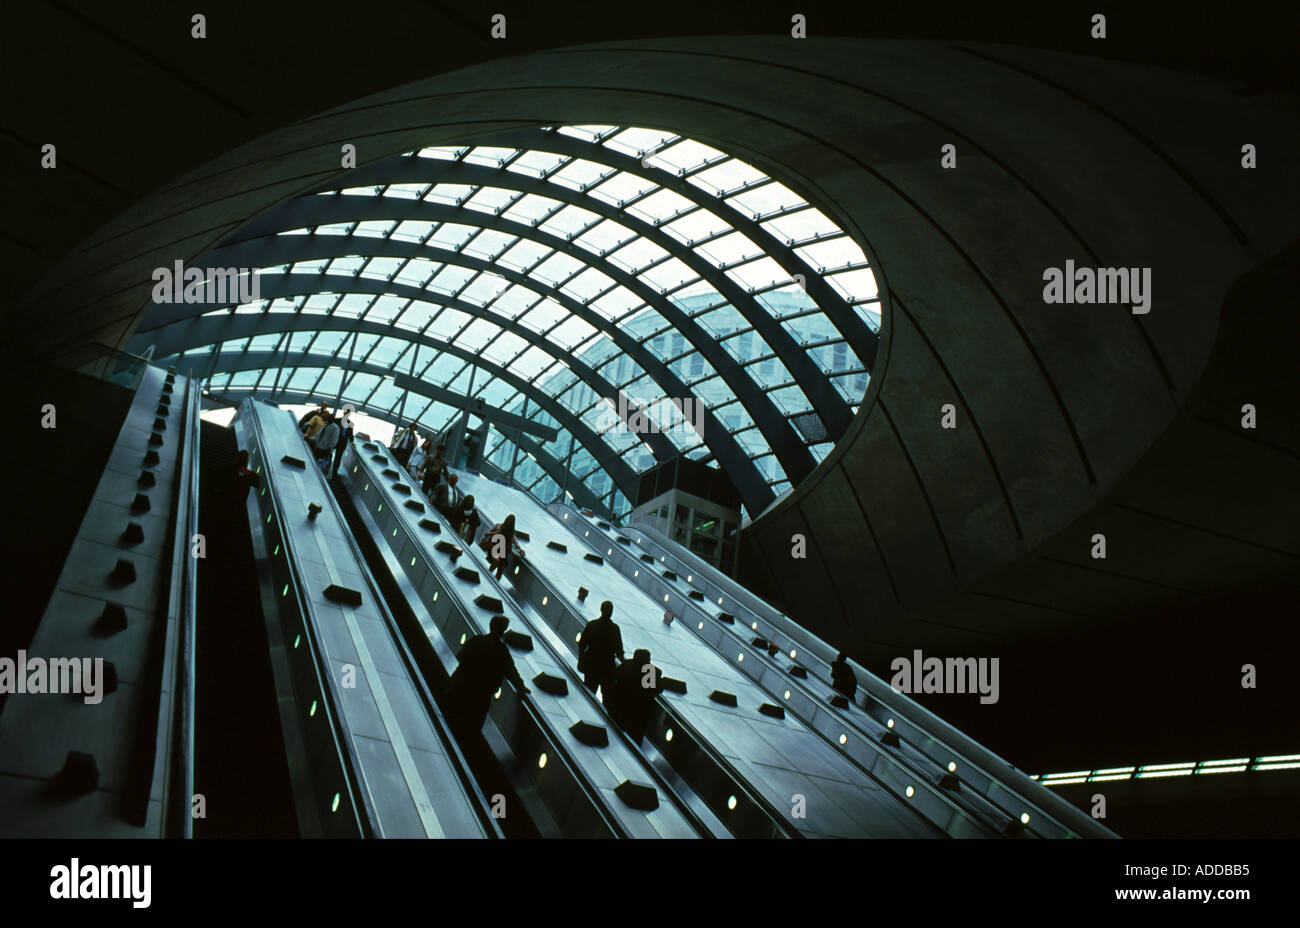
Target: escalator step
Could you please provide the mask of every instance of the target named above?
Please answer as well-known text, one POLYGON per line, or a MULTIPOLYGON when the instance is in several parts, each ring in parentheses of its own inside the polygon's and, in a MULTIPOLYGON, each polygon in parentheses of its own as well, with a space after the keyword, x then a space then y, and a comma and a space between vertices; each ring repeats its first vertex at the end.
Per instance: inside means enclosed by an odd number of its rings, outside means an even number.
POLYGON ((578 741, 586 745, 596 747, 604 747, 609 745, 608 733, 604 726, 597 725, 580 720, 570 727, 570 731, 578 741))
POLYGON ((643 554, 639 556, 643 562, 654 563, 654 559, 651 555, 643 554))
POLYGON ((737 697, 733 694, 718 690, 714 690, 709 697, 710 700, 726 706, 733 707, 737 707, 737 697))
POLYGON ((542 672, 533 678, 532 682, 541 691, 554 696, 566 696, 569 692, 567 682, 564 678, 555 676, 542 672))
POLYGON ((782 719, 785 717, 785 711, 783 707, 768 703, 764 703, 759 706, 759 713, 775 718, 782 719))
POLYGON ((302 459, 286 454, 281 459, 282 462, 294 467, 305 470, 307 464, 302 459))
POLYGON ((726 624, 734 624, 735 619, 732 614, 725 612, 720 612, 717 617, 718 620, 726 624))
POLYGON ((336 584, 332 584, 323 591, 323 595, 329 600, 356 607, 362 604, 362 594, 357 590, 336 584))
POLYGON ((436 534, 441 534, 441 527, 439 523, 432 519, 425 518, 419 522, 419 526, 436 534))
POLYGON ((591 553, 584 554, 584 560, 597 564, 603 565, 604 561, 601 556, 591 553))
POLYGON ((474 603, 480 608, 498 614, 503 610, 503 604, 499 598, 485 594, 481 594, 474 599, 474 603))
POLYGON ((701 591, 697 590, 690 590, 688 595, 691 599, 699 601, 703 601, 705 597, 701 591))
POLYGON ((407 500, 404 505, 407 508, 413 511, 422 513, 426 510, 424 504, 416 500, 407 500))
POLYGON ((550 541, 547 545, 548 548, 558 551, 562 553, 567 553, 567 546, 557 541, 550 541))
POLYGON ((791 666, 789 670, 790 675, 802 679, 807 679, 807 669, 804 667, 796 664, 791 666))
POLYGON ((657 809, 659 804, 656 790, 652 785, 626 780, 615 788, 615 792, 623 802, 632 808, 647 812, 657 809))
POLYGON ((663 676, 661 679, 661 684, 666 691, 673 692, 682 695, 687 694, 687 685, 684 681, 669 677, 663 676))
POLYGON ((831 695, 830 701, 831 705, 837 708, 845 710, 849 708, 849 702, 848 698, 841 694, 831 695))
POLYGON ((512 630, 508 630, 502 635, 502 640, 510 647, 516 650, 525 651, 533 651, 533 640, 528 634, 512 630))
POLYGON ((466 566, 460 566, 455 569, 454 574, 460 580, 476 584, 481 580, 479 572, 473 568, 466 566))

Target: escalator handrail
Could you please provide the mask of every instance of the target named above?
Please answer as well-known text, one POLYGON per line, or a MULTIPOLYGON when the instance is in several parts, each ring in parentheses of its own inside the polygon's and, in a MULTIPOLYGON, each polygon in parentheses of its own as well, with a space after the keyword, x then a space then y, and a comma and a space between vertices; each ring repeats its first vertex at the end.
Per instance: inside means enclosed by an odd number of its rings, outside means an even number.
MULTIPOLYGON (((332 674, 322 672, 322 654, 314 622, 303 621, 304 637, 316 683, 322 694, 328 693, 330 698, 322 700, 322 710, 325 714, 351 799, 351 808, 356 819, 358 832, 365 837, 373 837, 378 816, 366 790, 361 789, 359 772, 361 764, 353 746, 343 730, 341 721, 335 707, 341 703, 334 685, 332 674)), ((305 618, 313 614, 303 592, 304 581, 289 533, 283 529, 286 524, 278 493, 272 491, 268 496, 268 503, 279 526, 278 530, 286 559, 293 577, 292 592, 298 604, 300 614, 305 618)), ((264 483, 269 490, 272 477, 266 451, 267 441, 255 405, 258 401, 250 398, 240 405, 240 418, 246 408, 249 412, 248 421, 266 466, 258 463, 259 473, 264 473, 264 483)))
MULTIPOLYGON (((433 697, 423 674, 418 671, 418 665, 365 559, 364 553, 354 536, 328 481, 322 478, 329 504, 343 529, 343 535, 353 555, 361 575, 399 653, 408 671, 407 676, 422 701, 464 792, 470 799, 482 826, 490 837, 503 838, 504 832, 491 811, 490 805, 470 771, 469 766, 446 720, 433 697)), ((352 447, 352 453, 361 458, 352 447)))
MULTIPOLYGON (((527 713, 539 729, 548 733, 551 745, 567 769, 572 773, 574 781, 587 797, 604 824, 617 837, 628 837, 628 833, 622 824, 607 806, 606 800, 582 773, 574 755, 565 743, 562 733, 557 730, 548 715, 532 702, 516 691, 516 696, 523 711, 527 713)), ((402 527, 407 533, 407 537, 415 543, 428 565, 442 577, 442 572, 435 559, 422 542, 413 537, 403 522, 402 527)), ((358 452, 357 457, 367 476, 378 488, 383 481, 372 472, 372 462, 365 460, 365 456, 358 452)), ((392 461, 391 451, 381 442, 372 440, 379 447, 383 448, 387 458, 392 461)), ((455 589, 451 583, 443 583, 448 590, 455 589)), ((509 681, 503 681, 502 686, 510 686, 514 690, 509 681)), ((456 597, 458 605, 461 597, 456 597)))
MULTIPOLYGON (((1077 823, 1083 814, 1001 758, 928 711, 905 694, 897 694, 868 670, 851 662, 866 694, 951 754, 953 759, 981 772, 987 779, 1018 799, 1021 804, 1069 835, 1078 835, 1084 830, 1098 836, 1113 837, 1113 833, 1088 819, 1094 827, 1081 829, 1077 823), (984 755, 1010 772, 997 775, 986 760, 971 761, 970 754, 984 755), (1008 783, 1007 776, 1024 779, 1034 790, 1008 783), (956 741, 968 746, 962 750, 952 749, 948 741, 956 741), (930 722, 929 726, 916 723, 914 716, 930 722), (946 737, 935 736, 933 728, 939 728, 946 737), (1065 823, 1066 818, 1077 821, 1074 827, 1065 823), (892 699, 886 699, 882 689, 887 689, 892 699), (1044 805, 1053 806, 1051 811, 1044 810, 1044 805)), ((761 620, 771 625, 804 650, 815 654, 819 647, 824 653, 834 650, 817 636, 797 625, 773 607, 689 552, 675 550, 666 536, 649 526, 635 525, 619 529, 628 536, 639 534, 648 539, 659 551, 675 561, 679 573, 683 563, 688 563, 692 571, 701 574, 761 620)), ((1015 816, 990 797, 983 797, 1009 818, 1015 816)), ((713 618, 699 603, 687 602, 703 615, 713 618)), ((599 532, 606 532, 583 516, 584 521, 599 532)), ((844 722, 862 730, 852 718, 844 722)), ((818 681, 829 684, 819 673, 818 681)))

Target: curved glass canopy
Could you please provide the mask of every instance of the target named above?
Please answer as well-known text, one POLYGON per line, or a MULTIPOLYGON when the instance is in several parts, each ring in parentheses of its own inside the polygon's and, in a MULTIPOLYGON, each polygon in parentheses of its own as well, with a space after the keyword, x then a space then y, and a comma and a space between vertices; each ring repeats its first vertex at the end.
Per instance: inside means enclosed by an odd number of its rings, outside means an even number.
POLYGON ((548 502, 566 493, 615 517, 630 509, 639 473, 681 454, 725 470, 753 516, 809 473, 844 432, 866 390, 882 316, 875 278, 861 248, 827 216, 784 184, 736 157, 666 131, 610 126, 565 126, 511 132, 474 145, 422 149, 340 174, 255 219, 202 258, 197 267, 257 269, 257 298, 227 305, 158 303, 148 310, 131 346, 208 378, 215 398, 346 402, 389 421, 416 421, 428 432, 443 433, 468 415, 471 428, 487 423, 486 460, 548 502))

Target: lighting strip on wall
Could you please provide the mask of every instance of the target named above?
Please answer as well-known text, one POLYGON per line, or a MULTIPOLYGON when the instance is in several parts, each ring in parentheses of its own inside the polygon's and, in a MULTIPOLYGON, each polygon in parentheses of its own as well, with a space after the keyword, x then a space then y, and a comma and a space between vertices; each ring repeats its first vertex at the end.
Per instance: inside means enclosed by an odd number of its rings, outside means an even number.
POLYGON ((1056 786, 1092 782, 1103 782, 1134 779, 1150 779, 1196 775, 1255 772, 1300 769, 1300 754, 1293 754, 1212 760, 1208 761, 1085 770, 1030 776, 1047 786, 1056 786))

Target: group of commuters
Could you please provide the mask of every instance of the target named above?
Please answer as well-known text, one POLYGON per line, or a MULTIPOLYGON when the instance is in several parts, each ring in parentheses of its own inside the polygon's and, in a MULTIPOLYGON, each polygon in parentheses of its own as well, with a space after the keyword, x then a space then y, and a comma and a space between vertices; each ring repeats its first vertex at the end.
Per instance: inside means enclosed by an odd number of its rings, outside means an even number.
MULTIPOLYGON (((580 637, 578 668, 592 694, 598 693, 611 718, 639 745, 653 714, 655 698, 664 690, 661 671, 652 663, 649 649, 637 648, 630 659, 625 658, 620 628, 612 620, 613 604, 607 601, 601 604, 600 615, 587 624, 580 637)), ((506 679, 510 681, 522 697, 530 692, 519 674, 503 638, 510 621, 503 614, 492 617, 489 632, 471 637, 458 653, 458 664, 449 682, 450 721, 462 734, 477 731, 485 720, 493 696, 506 679)))
POLYGON ((311 409, 299 419, 298 426, 321 469, 329 479, 337 474, 346 447, 353 441, 354 431, 351 406, 345 406, 337 413, 330 410, 323 400, 318 407, 311 409))

